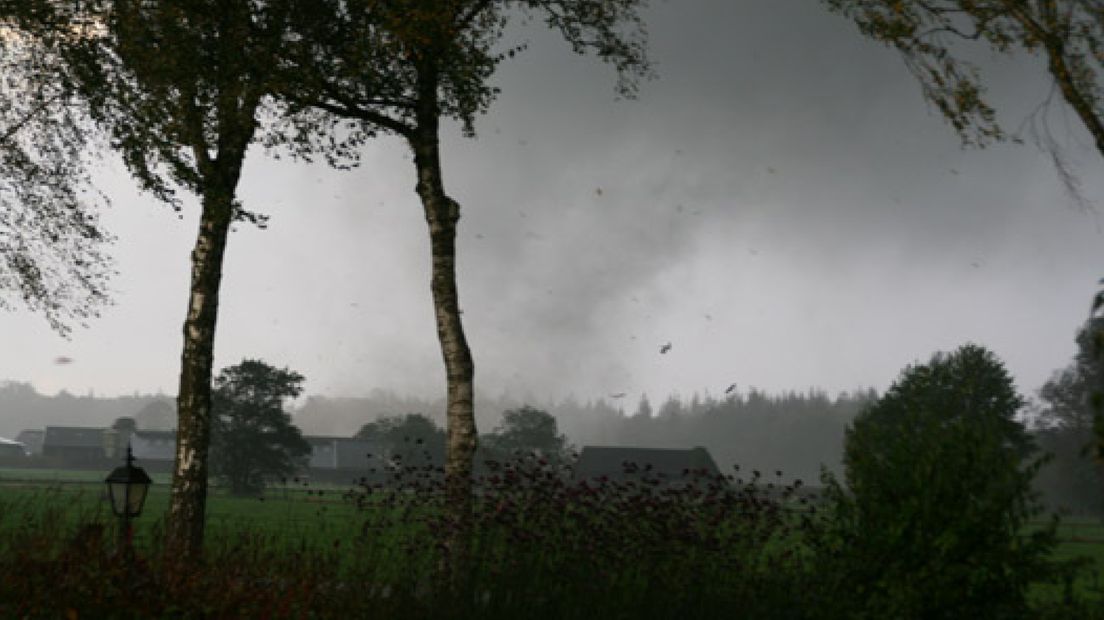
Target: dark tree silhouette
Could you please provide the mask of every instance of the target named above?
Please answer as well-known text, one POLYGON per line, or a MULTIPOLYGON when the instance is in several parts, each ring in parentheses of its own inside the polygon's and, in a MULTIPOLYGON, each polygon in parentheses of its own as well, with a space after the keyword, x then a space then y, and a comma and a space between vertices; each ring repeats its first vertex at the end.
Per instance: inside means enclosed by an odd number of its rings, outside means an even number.
POLYGON ((252 495, 263 491, 266 478, 287 477, 302 469, 305 460, 310 454, 311 448, 284 408, 286 401, 298 397, 302 391, 303 376, 286 368, 279 369, 259 360, 244 359, 240 364, 223 369, 214 380, 212 408, 212 441, 211 472, 229 485, 231 492, 237 495, 252 495))
POLYGON ((364 424, 354 436, 359 439, 377 442, 383 447, 389 457, 404 467, 415 467, 429 465, 441 466, 445 453, 445 432, 432 420, 423 414, 408 414, 404 416, 389 416, 364 424))
POLYGON ((559 433, 556 419, 546 411, 526 405, 516 409, 507 410, 503 412, 501 424, 490 434, 482 437, 481 442, 491 457, 499 459, 510 459, 517 453, 527 454, 534 453, 552 462, 561 462, 566 458, 569 447, 566 437, 559 433))
POLYGON ((1042 512, 1030 483, 1042 464, 1034 442, 1016 416, 1024 404, 1002 363, 985 348, 968 344, 949 354, 936 354, 929 363, 908 367, 882 398, 862 412, 847 431, 844 456, 847 490, 826 474, 826 495, 832 516, 827 522, 837 538, 823 550, 833 549, 821 570, 840 579, 845 591, 864 591, 854 599, 854 616, 918 618, 951 617, 1013 617, 1025 611, 1028 586, 1041 576, 1055 545, 1054 526, 1023 534, 1027 521, 1042 512))

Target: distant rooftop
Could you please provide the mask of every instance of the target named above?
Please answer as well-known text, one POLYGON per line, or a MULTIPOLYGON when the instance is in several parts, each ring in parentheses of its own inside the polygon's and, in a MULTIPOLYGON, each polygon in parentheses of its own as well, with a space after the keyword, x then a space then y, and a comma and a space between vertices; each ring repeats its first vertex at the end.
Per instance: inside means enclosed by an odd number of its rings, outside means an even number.
POLYGON ((574 469, 574 478, 578 481, 607 477, 611 480, 622 481, 638 478, 642 475, 664 479, 672 483, 680 483, 690 472, 704 472, 706 476, 716 476, 721 473, 707 450, 701 446, 688 449, 670 449, 621 446, 584 446, 574 469))
POLYGON ((106 429, 93 427, 80 427, 46 426, 44 445, 55 447, 103 447, 103 435, 106 429))

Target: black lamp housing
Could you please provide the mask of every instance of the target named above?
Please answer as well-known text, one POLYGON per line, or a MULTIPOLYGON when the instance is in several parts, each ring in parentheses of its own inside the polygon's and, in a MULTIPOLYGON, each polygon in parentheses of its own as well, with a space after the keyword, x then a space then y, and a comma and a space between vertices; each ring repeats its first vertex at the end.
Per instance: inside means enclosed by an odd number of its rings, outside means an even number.
POLYGON ((106 479, 113 512, 118 517, 132 518, 139 516, 143 507, 149 485, 153 482, 142 468, 133 465, 134 459, 130 445, 128 442, 126 457, 126 464, 113 470, 106 479))

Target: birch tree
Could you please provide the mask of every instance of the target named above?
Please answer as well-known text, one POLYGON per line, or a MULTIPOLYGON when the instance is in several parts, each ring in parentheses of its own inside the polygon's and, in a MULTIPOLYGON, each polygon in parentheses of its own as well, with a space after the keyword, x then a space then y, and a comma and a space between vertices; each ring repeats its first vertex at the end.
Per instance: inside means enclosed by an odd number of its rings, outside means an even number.
MULTIPOLYGON (((461 208, 445 189, 441 162, 440 129, 443 118, 459 121, 466 136, 474 136, 473 118, 487 110, 498 90, 488 82, 500 62, 524 49, 524 45, 498 49, 503 32, 511 18, 539 18, 562 35, 576 53, 592 53, 617 68, 619 95, 633 96, 639 78, 651 75, 645 51, 646 33, 638 11, 647 0, 319 0, 305 5, 295 21, 301 37, 292 54, 292 77, 284 81, 283 98, 293 106, 312 109, 321 114, 314 119, 335 129, 350 120, 365 136, 381 132, 401 136, 413 153, 417 192, 422 204, 431 242, 431 287, 437 331, 447 377, 447 414, 446 503, 451 532, 445 544, 456 575, 463 572, 471 515, 472 463, 477 441, 474 413, 474 362, 462 323, 456 280, 455 240, 461 208)), ((304 141, 319 135, 311 124, 304 141)))
POLYGON ((100 0, 84 2, 78 17, 95 26, 94 36, 85 36, 65 51, 94 120, 107 132, 113 145, 142 189, 178 210, 182 208, 180 189, 197 196, 200 208, 199 228, 191 257, 191 278, 183 330, 183 346, 177 405, 177 438, 166 539, 170 557, 186 559, 201 552, 209 471, 208 461, 211 421, 211 378, 222 268, 231 222, 247 221, 263 226, 266 217, 246 210, 236 196, 247 149, 260 138, 262 112, 276 72, 277 52, 285 42, 288 2, 223 2, 216 0, 100 0))

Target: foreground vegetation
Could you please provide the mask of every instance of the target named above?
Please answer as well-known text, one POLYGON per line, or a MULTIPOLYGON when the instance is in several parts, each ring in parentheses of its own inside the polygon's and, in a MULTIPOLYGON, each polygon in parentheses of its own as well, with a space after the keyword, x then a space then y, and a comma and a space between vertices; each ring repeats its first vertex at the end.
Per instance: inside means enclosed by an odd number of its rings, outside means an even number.
MULTIPOLYGON (((855 617, 850 607, 838 604, 836 586, 819 568, 822 561, 805 542, 824 528, 823 513, 799 483, 784 486, 755 474, 712 480, 689 473, 697 486, 674 489, 645 474, 636 481, 573 485, 560 471, 532 456, 499 466, 481 482, 476 509, 475 555, 464 597, 451 593, 438 578, 438 537, 443 527, 439 475, 431 468, 407 468, 386 484, 365 484, 345 491, 293 484, 271 490, 262 498, 238 498, 216 489, 211 499, 205 557, 201 563, 180 567, 162 552, 159 515, 167 509, 167 489, 154 485, 144 515, 138 520, 132 563, 117 552, 114 521, 95 483, 0 485, 0 617, 264 617, 287 618, 372 617, 421 618, 439 617, 656 618, 678 617, 827 618, 855 617)), ((1101 617, 1100 573, 1104 565, 1104 523, 1077 522, 1062 526, 1058 558, 1084 558, 1076 569, 1039 578, 1024 615, 1039 617, 1101 617)))
MULTIPOLYGON (((518 451, 507 461, 488 459, 468 498, 474 510, 457 520, 446 497, 444 470, 423 459, 392 458, 383 470, 344 489, 310 487, 294 480, 251 500, 213 493, 204 554, 183 559, 168 546, 160 519, 146 518, 133 540, 116 537, 102 498, 89 483, 56 481, 45 492, 36 481, 9 482, 0 495, 0 617, 150 617, 665 618, 950 619, 1103 618, 1104 524, 1042 522, 1044 510, 1031 483, 1046 459, 1016 414, 1025 405, 997 356, 977 345, 967 345, 905 369, 883 397, 863 410, 845 432, 843 480, 824 469, 816 496, 799 482, 784 485, 782 473, 722 476, 689 469, 669 480, 646 464, 623 463, 623 474, 573 483, 571 455, 518 451)), ((158 488, 148 499, 151 516, 166 514, 169 498, 158 488)))

